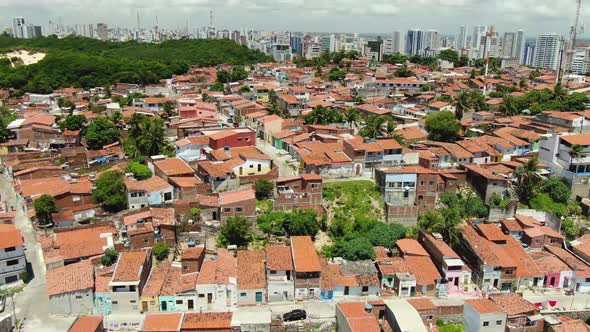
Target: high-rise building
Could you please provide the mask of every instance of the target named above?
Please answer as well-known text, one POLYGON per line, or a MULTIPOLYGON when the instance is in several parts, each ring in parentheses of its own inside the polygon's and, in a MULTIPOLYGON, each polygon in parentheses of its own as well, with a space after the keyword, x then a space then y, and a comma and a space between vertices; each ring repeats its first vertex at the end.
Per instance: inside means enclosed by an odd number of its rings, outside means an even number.
POLYGON ((481 43, 481 36, 486 33, 487 27, 485 26, 474 26, 472 35, 471 40, 471 48, 476 49, 480 49, 481 43))
POLYGON ((14 38, 25 38, 26 32, 25 21, 23 17, 14 17, 13 20, 12 34, 14 38))
POLYGON ((393 32, 392 45, 392 53, 401 53, 401 54, 405 53, 405 35, 400 31, 395 31, 393 32))
POLYGON ((572 60, 571 69, 572 73, 579 74, 585 74, 590 72, 590 47, 577 47, 574 52, 572 60))
POLYGON ((489 30, 480 36, 479 58, 494 57, 500 57, 500 43, 498 35, 493 26, 490 26, 489 30))
POLYGON ((25 38, 37 38, 42 37, 42 27, 29 24, 29 25, 26 26, 26 33, 24 37, 25 38))
POLYGON ((106 24, 102 23, 98 23, 97 26, 96 30, 97 38, 100 40, 108 40, 109 38, 108 32, 108 28, 106 24))
POLYGON ((519 30, 515 32, 507 32, 504 34, 502 48, 502 57, 507 58, 516 58, 519 64, 524 63, 524 49, 526 40, 525 39, 525 35, 523 30, 519 30))
POLYGON ((516 33, 516 40, 514 49, 515 51, 513 56, 518 57, 519 61, 519 65, 524 63, 524 55, 526 40, 526 36, 524 30, 518 30, 516 33))
POLYGON ((423 42, 419 50, 434 50, 439 48, 439 36, 438 31, 434 30, 428 30, 424 32, 424 37, 423 42))
POLYGON ((456 46, 457 49, 462 49, 467 47, 467 26, 465 25, 459 27, 459 32, 457 37, 456 46))
POLYGON ((514 32, 505 32, 504 34, 502 48, 502 57, 513 57, 514 50, 516 38, 516 33, 514 32))
POLYGON ((320 48, 320 52, 329 51, 331 51, 332 35, 327 35, 329 36, 322 36, 319 40, 320 48))
POLYGON ((532 66, 535 52, 535 45, 529 45, 525 47, 525 52, 523 64, 527 66, 532 66))
POLYGON ((293 34, 290 38, 290 46, 294 55, 303 56, 303 38, 300 36, 293 36, 293 34))
POLYGON ((538 68, 548 68, 556 70, 558 68, 559 60, 560 56, 559 56, 561 44, 560 38, 557 34, 553 33, 549 34, 538 35, 536 40, 534 56, 532 66, 538 68))
POLYGON ((366 54, 369 59, 371 60, 380 61, 382 60, 383 50, 383 41, 379 36, 378 39, 374 41, 368 41, 367 44, 366 54))
POLYGON ((414 30, 410 30, 407 32, 406 43, 406 54, 411 55, 417 55, 419 50, 422 49, 423 40, 424 36, 424 31, 423 31, 419 29, 412 29, 414 30))

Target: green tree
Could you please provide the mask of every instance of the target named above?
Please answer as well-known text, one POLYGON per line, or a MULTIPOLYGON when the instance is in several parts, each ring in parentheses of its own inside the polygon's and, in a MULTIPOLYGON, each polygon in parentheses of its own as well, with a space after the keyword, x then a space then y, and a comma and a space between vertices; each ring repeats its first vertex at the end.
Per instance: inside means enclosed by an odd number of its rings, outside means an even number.
POLYGON ((569 151, 569 154, 572 160, 583 158, 585 158, 587 154, 583 153, 583 146, 582 146, 578 144, 573 144, 575 145, 572 145, 569 151))
POLYGON ((517 104, 517 100, 513 97, 508 95, 504 97, 502 102, 499 107, 499 111, 505 115, 507 116, 511 116, 518 115, 520 112, 518 105, 517 104))
POLYGON ((320 225, 317 219, 317 211, 310 209, 298 209, 287 214, 284 222, 284 226, 286 233, 290 236, 297 236, 306 235, 310 236, 315 237, 319 231, 320 225))
POLYGON ((534 157, 529 159, 525 165, 521 167, 517 168, 516 172, 519 182, 516 188, 516 191, 519 197, 520 202, 528 206, 530 200, 536 193, 541 180, 540 176, 537 174, 538 170, 538 159, 534 157))
POLYGON ((333 68, 329 73, 328 75, 328 79, 332 81, 340 81, 344 79, 346 75, 346 72, 337 68, 333 68))
POLYGON ((43 194, 35 200, 33 206, 35 210, 37 219, 43 222, 44 225, 48 224, 52 222, 52 214, 58 211, 55 205, 55 201, 54 197, 46 194, 43 194))
POLYGON ((167 100, 162 104, 162 108, 165 113, 166 118, 169 119, 176 114, 175 113, 174 111, 175 109, 175 104, 173 101, 167 100))
POLYGON ((95 182, 95 188, 93 192, 93 199, 95 203, 99 204, 107 211, 115 213, 123 210, 127 208, 127 198, 126 187, 124 181, 124 176, 121 172, 115 171, 108 171, 101 174, 99 178, 95 182))
POLYGON ((407 230, 406 227, 400 224, 395 224, 387 225, 383 223, 377 223, 367 234, 368 238, 374 246, 382 246, 388 248, 392 248, 398 239, 404 238, 407 230))
POLYGON ((166 148, 167 144, 164 138, 165 133, 164 122, 160 119, 150 119, 146 118, 141 122, 139 124, 140 133, 134 137, 135 144, 140 153, 145 156, 150 156, 162 154, 166 148))
POLYGON ((464 111, 470 108, 470 104, 469 95, 465 92, 460 92, 457 96, 455 102, 455 115, 458 120, 461 120, 463 117, 464 111))
POLYGON ((103 146, 110 144, 119 140, 120 136, 120 133, 116 126, 111 123, 105 118, 96 118, 86 129, 85 134, 86 142, 89 147, 94 150, 102 149, 103 146))
POLYGON ((167 259, 169 255, 170 250, 170 246, 165 242, 160 242, 153 247, 152 252, 157 261, 163 261, 167 259))
POLYGON ((407 68, 408 67, 404 65, 393 72, 394 76, 404 78, 415 76, 415 73, 407 68))
POLYGON ((455 117, 453 113, 449 111, 439 111, 441 112, 432 113, 427 116, 425 124, 427 130, 429 134, 429 139, 434 141, 449 142, 453 142, 458 138, 458 134, 461 128, 455 117))
POLYGON ((229 245, 236 245, 240 248, 243 248, 247 246, 251 239, 251 234, 250 230, 251 226, 251 222, 246 218, 242 216, 235 216, 227 219, 224 225, 220 228, 219 235, 217 240, 219 245, 222 247, 226 247, 229 245))
POLYGON ((304 116, 304 119, 307 124, 324 125, 334 123, 340 123, 342 120, 342 114, 336 110, 332 108, 326 108, 320 105, 315 107, 312 112, 304 116))
POLYGON ((358 121, 360 113, 359 113, 358 109, 351 107, 349 107, 344 111, 343 116, 343 120, 344 120, 348 123, 350 128, 352 129, 358 121))
POLYGON ((105 266, 109 266, 113 265, 116 261, 118 256, 118 252, 113 248, 107 248, 104 253, 104 255, 101 259, 101 264, 105 266))
POLYGON ((151 178, 153 174, 151 170, 146 166, 140 163, 135 161, 130 161, 132 162, 129 162, 125 170, 128 173, 133 173, 134 178, 141 181, 147 179, 151 178))
POLYGON ((571 191, 566 184, 564 184, 561 180, 556 177, 551 177, 544 181, 541 185, 540 191, 549 195, 554 202, 563 204, 567 204, 570 199, 571 195, 571 191))
POLYGON ((7 108, 0 105, 0 143, 6 142, 7 139, 10 135, 10 130, 7 129, 7 127, 10 123, 16 119, 16 115, 7 109, 7 108))
POLYGON ((121 112, 119 111, 115 111, 109 118, 109 119, 114 125, 118 125, 121 121, 123 118, 123 116, 121 112))
POLYGON ((370 138, 374 138, 391 136, 388 134, 393 134, 393 132, 389 133, 388 125, 394 129, 395 129, 395 122, 390 116, 384 115, 376 116, 378 115, 368 115, 365 119, 363 127, 359 131, 359 135, 363 137, 370 138))
POLYGON ((58 123, 59 126, 62 131, 68 129, 66 130, 70 130, 74 131, 83 129, 84 125, 86 121, 86 117, 83 115, 69 115, 62 121, 58 123))
POLYGON ((568 91, 565 89, 561 83, 559 83, 554 86, 553 96, 553 100, 554 100, 560 103, 564 103, 566 100, 568 95, 568 91))
POLYGON ((230 77, 231 81, 234 82, 246 79, 247 77, 248 79, 248 74, 243 66, 234 66, 232 69, 230 77))
POLYGON ((345 259, 354 261, 359 260, 371 260, 375 258, 375 253, 373 249, 373 245, 369 239, 362 237, 358 237, 346 242, 342 246, 340 250, 338 250, 337 254, 345 259))
POLYGON ((262 178, 255 181, 255 187, 256 195, 257 199, 261 200, 266 199, 272 196, 272 194, 274 187, 273 183, 267 179, 262 178))
POLYGON ((439 59, 448 61, 452 63, 456 66, 459 66, 459 60, 460 60, 458 52, 454 50, 451 49, 441 50, 438 56, 439 59))
POLYGON ((249 93, 251 91, 249 87, 247 85, 243 85, 238 91, 239 94, 249 93))

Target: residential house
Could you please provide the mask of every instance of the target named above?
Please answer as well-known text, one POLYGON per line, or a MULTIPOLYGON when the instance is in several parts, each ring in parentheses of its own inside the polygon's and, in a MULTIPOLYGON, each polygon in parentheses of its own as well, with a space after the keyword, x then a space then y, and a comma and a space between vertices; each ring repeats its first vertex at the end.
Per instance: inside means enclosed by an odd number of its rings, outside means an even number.
POLYGON ((232 309, 237 307, 237 283, 236 260, 234 256, 225 249, 220 248, 215 259, 206 259, 203 263, 197 281, 196 290, 198 295, 196 309, 206 311, 217 310, 225 310, 232 309))
POLYGON ((165 159, 164 157, 160 158, 152 157, 152 160, 147 163, 148 168, 150 168, 155 176, 160 177, 166 181, 169 181, 169 178, 174 177, 194 177, 195 171, 182 159, 177 157, 165 159))
POLYGON ((232 314, 231 312, 218 312, 196 313, 186 312, 181 326, 181 332, 189 332, 198 331, 207 332, 211 331, 222 332, 232 332, 231 328, 232 314))
POLYGON ((224 192, 219 194, 219 205, 221 209, 221 213, 220 214, 222 222, 226 221, 228 217, 237 216, 243 216, 249 218, 254 218, 256 214, 256 198, 254 189, 250 188, 246 189, 224 192))
POLYGON ((272 142, 273 134, 281 132, 282 128, 283 118, 279 116, 275 115, 269 115, 258 119, 257 124, 257 137, 267 142, 272 142))
POLYGON ((429 255, 419 242, 413 239, 401 239, 396 242, 396 246, 407 265, 412 273, 416 278, 416 291, 423 295, 433 296, 437 293, 442 277, 435 266, 429 255))
POLYGON ((205 256, 205 247, 189 247, 182 251, 181 257, 182 273, 190 273, 199 272, 203 263, 205 256))
POLYGON ((543 286, 546 288, 570 288, 575 286, 571 284, 574 278, 574 270, 571 268, 561 260, 552 254, 544 252, 536 252, 531 254, 539 268, 543 271, 545 276, 543 286))
POLYGON ((506 327, 506 331, 510 332, 523 331, 544 331, 544 319, 543 315, 540 315, 540 309, 533 304, 524 299, 521 295, 514 293, 504 293, 500 294, 490 294, 489 298, 506 312, 507 316, 506 327))
POLYGON ((111 290, 110 289, 109 284, 111 280, 114 269, 113 265, 109 266, 100 268, 94 271, 95 275, 94 282, 94 303, 93 314, 104 316, 111 314, 112 312, 111 290))
POLYGON ((384 301, 386 305, 385 317, 392 331, 397 332, 427 332, 428 330, 424 324, 420 315, 416 309, 405 299, 393 299, 384 301))
POLYGON ((206 152, 209 147, 209 142, 210 140, 208 136, 190 136, 179 140, 175 142, 176 156, 182 159, 187 162, 190 162, 198 160, 206 160, 206 152))
POLYGON ((300 167, 302 173, 314 173, 326 178, 350 177, 354 175, 361 176, 361 167, 354 169, 352 160, 343 151, 343 146, 342 142, 330 143, 324 143, 320 141, 314 141, 312 142, 304 142, 296 143, 293 149, 293 152, 301 162, 300 167))
POLYGON ((159 297, 163 286, 168 274, 171 264, 165 262, 155 266, 151 269, 150 273, 143 289, 141 293, 141 306, 140 313, 155 312, 160 312, 160 302, 159 297))
POLYGON ((265 304, 267 301, 266 293, 267 285, 266 279, 265 252, 257 250, 239 250, 237 253, 237 279, 238 301, 238 305, 256 305, 265 304))
POLYGON ((319 256, 317 254, 310 236, 293 236, 290 238, 291 242, 291 252, 293 259, 295 274, 295 299, 299 300, 310 299, 319 299, 320 295, 320 288, 321 268, 319 256))
POLYGON ((432 330, 437 323, 439 311, 439 307, 432 302, 431 299, 422 297, 423 298, 415 298, 407 299, 407 302, 414 307, 420 316, 424 324, 427 328, 432 330))
POLYGON ((210 137, 209 147, 213 150, 218 150, 227 147, 234 148, 248 146, 255 146, 256 142, 256 133, 253 129, 246 127, 241 128, 217 129, 206 130, 202 130, 201 134, 210 137))
MULTIPOLYGON (((411 268, 403 258, 399 257, 389 257, 386 255, 378 255, 376 259, 376 263, 379 273, 378 272, 382 290, 393 291, 397 296, 405 297, 416 296, 417 279, 415 275, 413 275, 411 268)), ((375 247, 375 251, 381 250, 385 252, 384 248, 375 247)))
POLYGON ((125 183, 127 190, 127 199, 128 209, 133 210, 143 208, 147 206, 152 206, 172 203, 174 198, 173 193, 174 193, 172 185, 158 176, 152 176, 151 178, 140 181, 129 178, 125 179, 125 183))
POLYGON ((498 305, 490 299, 468 299, 464 301, 463 312, 463 323, 466 332, 504 332, 506 329, 506 323, 507 315, 503 308, 498 305))
POLYGON ((177 262, 173 262, 168 270, 168 272, 164 281, 159 295, 160 311, 162 312, 179 311, 183 312, 196 310, 197 297, 196 286, 198 276, 198 272, 184 273, 181 265, 177 262))
POLYGON ((140 299, 140 295, 145 285, 151 270, 152 260, 150 251, 143 250, 141 251, 128 251, 120 252, 118 258, 109 286, 111 291, 111 303, 113 312, 122 313, 136 313, 143 309, 139 305, 140 299))
POLYGON ((155 208, 149 207, 137 212, 134 211, 124 216, 121 231, 121 237, 129 248, 138 249, 149 247, 153 247, 158 242, 164 241, 173 247, 176 243, 176 221, 174 217, 174 209, 170 208, 155 208))
POLYGON ((88 164, 86 156, 86 147, 66 147, 68 148, 63 148, 59 150, 61 156, 65 161, 69 167, 69 168, 73 170, 87 167, 88 164))
POLYGON ((527 245, 530 250, 541 250, 547 245, 561 247, 565 239, 565 237, 558 232, 547 226, 538 226, 536 227, 530 227, 524 228, 522 234, 521 241, 527 245))
POLYGON ((231 322, 232 331, 242 331, 265 332, 271 332, 271 326, 273 322, 271 309, 260 310, 261 308, 247 308, 241 307, 232 313, 231 322))
POLYGON ((273 302, 294 301, 294 273, 293 260, 291 254, 291 248, 288 246, 266 246, 266 266, 267 292, 267 298, 268 302, 273 302))
POLYGON ((87 314, 91 314, 93 309, 94 270, 92 265, 85 261, 65 266, 46 271, 46 287, 52 312, 56 314, 74 315, 87 314))
POLYGON ((485 168, 471 164, 463 164, 462 167, 467 170, 467 180, 473 187, 478 194, 488 203, 493 194, 503 197, 506 193, 511 191, 510 183, 510 179, 501 175, 499 175, 485 168))
POLYGON ((382 330, 378 320, 374 313, 371 305, 364 302, 349 302, 345 303, 338 303, 336 306, 336 315, 337 331, 351 332, 380 331, 382 330))
POLYGON ((279 211, 288 211, 300 208, 305 209, 313 209, 323 214, 324 210, 322 203, 322 193, 323 179, 318 174, 303 174, 298 176, 278 178, 275 182, 276 187, 274 195, 273 209, 279 211))
POLYGON ((21 233, 14 224, 0 224, 0 285, 8 284, 16 282, 21 279, 21 274, 27 270, 26 266, 27 264, 24 249, 24 241, 21 233))
POLYGON ((44 178, 21 181, 20 190, 21 194, 30 209, 35 199, 44 194, 55 197, 55 205, 57 209, 72 208, 81 205, 92 204, 92 184, 87 178, 71 179, 69 181, 59 177, 52 177, 48 178, 44 178))
POLYGON ((576 291, 584 293, 590 291, 590 266, 577 257, 571 252, 563 248, 556 246, 551 245, 547 245, 545 248, 546 251, 552 254, 568 265, 568 270, 571 269, 574 273, 574 277, 571 281, 570 287, 576 291))
POLYGON ((184 313, 160 313, 156 314, 147 314, 143 320, 140 330, 142 332, 180 332, 184 317, 184 313))
POLYGON ((99 316, 79 316, 68 330, 68 332, 100 332, 104 331, 103 317, 99 316))

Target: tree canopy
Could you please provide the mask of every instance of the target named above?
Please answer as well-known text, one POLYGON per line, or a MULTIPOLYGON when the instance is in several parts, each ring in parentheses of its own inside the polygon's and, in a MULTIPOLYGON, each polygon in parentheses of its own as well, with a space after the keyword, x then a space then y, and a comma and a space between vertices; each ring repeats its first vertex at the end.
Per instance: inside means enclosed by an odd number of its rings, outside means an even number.
POLYGON ((262 178, 255 181, 255 188, 256 198, 259 199, 266 199, 270 197, 271 197, 274 187, 273 183, 266 179, 262 178))
POLYGON ((102 174, 101 174, 95 182, 95 189, 93 192, 93 198, 96 203, 101 205, 107 211, 115 213, 123 210, 127 208, 127 200, 126 187, 124 181, 124 176, 121 172, 115 171, 108 171, 102 174))
POLYGON ((264 232, 269 234, 295 236, 304 235, 315 236, 318 232, 320 228, 320 223, 318 222, 317 213, 315 210, 305 209, 297 209, 291 212, 279 211, 274 211, 258 216, 257 221, 258 227, 264 232))
POLYGON ((449 111, 442 111, 438 112, 429 114, 426 118, 426 129, 429 134, 429 139, 436 141, 447 142, 451 142, 455 141, 458 137, 458 133, 461 128, 453 113, 449 111))
POLYGON ((8 138, 10 134, 10 132, 7 128, 7 127, 10 123, 16 119, 16 115, 3 106, 0 106, 0 143, 1 143, 5 142, 8 138))
POLYGON ((55 205, 55 197, 45 194, 44 194, 34 200, 33 206, 35 210, 36 216, 39 221, 43 221, 44 224, 50 223, 52 220, 52 214, 58 211, 55 205))
POLYGON ((304 116, 304 119, 307 124, 319 125, 323 125, 342 122, 343 118, 342 113, 337 110, 333 108, 327 108, 320 105, 315 107, 312 112, 304 116))
POLYGON ((138 180, 143 180, 151 178, 153 174, 151 170, 146 166, 138 162, 134 161, 130 161, 125 170, 125 171, 129 173, 133 173, 134 178, 138 180))
POLYGON ((241 248, 246 247, 251 240, 251 230, 250 232, 251 223, 248 219, 242 216, 234 216, 227 219, 225 223, 220 229, 217 241, 221 247, 226 247, 229 245, 236 245, 241 248))
POLYGON ((119 140, 120 136, 120 133, 117 127, 105 118, 96 118, 93 123, 86 128, 85 133, 86 142, 89 148, 94 150, 98 150, 103 148, 103 146, 110 144, 119 140))
POLYGON ((67 129, 73 131, 80 130, 83 128, 86 121, 86 117, 83 115, 68 115, 63 121, 59 122, 59 126, 62 131, 67 129))
POLYGON ((68 87, 89 88, 99 86, 106 86, 116 82, 147 84, 158 83, 160 79, 170 77, 174 74, 184 74, 191 65, 210 66, 221 64, 241 65, 272 61, 272 58, 259 51, 249 49, 247 46, 241 46, 228 39, 201 39, 169 40, 158 44, 140 43, 134 41, 122 42, 101 41, 77 36, 69 36, 61 39, 54 36, 31 39, 16 39, 0 35, 0 53, 15 49, 24 49, 44 52, 47 56, 41 61, 33 65, 13 67, 0 62, 0 87, 17 89, 26 92, 49 93, 58 88, 68 87))

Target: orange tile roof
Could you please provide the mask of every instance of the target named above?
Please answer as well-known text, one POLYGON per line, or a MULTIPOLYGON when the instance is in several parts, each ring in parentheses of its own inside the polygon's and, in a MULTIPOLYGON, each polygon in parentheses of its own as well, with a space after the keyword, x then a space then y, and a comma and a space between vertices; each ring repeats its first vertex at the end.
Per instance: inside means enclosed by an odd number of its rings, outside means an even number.
POLYGON ((477 224, 477 228, 484 238, 485 237, 487 240, 492 241, 502 241, 506 240, 506 236, 497 225, 493 224, 477 224))
POLYGON ((422 246, 419 242, 413 239, 401 239, 396 242, 396 244, 404 256, 423 256, 430 257, 428 253, 422 246))
POLYGON ((159 168, 160 168, 165 175, 170 176, 189 174, 194 173, 194 170, 180 158, 170 158, 168 159, 155 161, 154 164, 159 168))
POLYGON ((103 322, 103 318, 100 316, 79 316, 73 324, 69 329, 68 332, 90 332, 97 331, 99 327, 103 322))
POLYGON ((189 247, 183 251, 181 255, 181 259, 182 261, 187 260, 192 260, 201 258, 204 254, 205 248, 203 247, 189 247))
POLYGON ((432 261, 430 257, 422 256, 405 256, 404 259, 408 265, 410 269, 416 278, 417 285, 431 285, 435 284, 435 280, 440 280, 442 277, 438 270, 432 261))
POLYGON ((238 190, 220 193, 219 197, 220 199, 220 203, 223 207, 223 205, 231 204, 255 199, 255 191, 251 188, 247 188, 249 189, 238 190))
POLYGON ((376 316, 372 313, 365 311, 365 302, 349 302, 347 303, 339 303, 338 307, 344 316, 352 332, 357 332, 380 331, 381 329, 378 321, 376 316))
POLYGON ((476 311, 480 314, 499 313, 504 312, 504 310, 494 302, 489 299, 467 299, 466 298, 465 303, 469 305, 476 311))
POLYGON ((24 244, 23 238, 21 233, 14 224, 0 224, 0 248, 7 248, 21 246, 24 244))
POLYGON ((99 227, 96 227, 84 229, 79 229, 56 233, 54 234, 53 247, 60 255, 65 260, 101 255, 105 252, 103 248, 107 246, 107 240, 101 237, 101 234, 109 233, 112 234, 116 234, 117 232, 115 228, 108 226, 103 226, 99 227))
POLYGON ((291 253, 291 248, 288 246, 266 246, 266 262, 268 269, 278 271, 293 271, 293 263, 291 253))
POLYGON ((183 274, 181 267, 177 266, 172 266, 168 271, 166 277, 159 295, 162 296, 173 296, 189 291, 194 291, 197 283, 198 273, 196 272, 185 274, 183 274))
POLYGON ((590 145, 590 134, 579 134, 577 135, 563 135, 561 136, 561 140, 573 145, 590 145))
POLYGON ((229 330, 231 326, 232 312, 212 313, 195 313, 189 312, 185 314, 183 322, 181 328, 183 330, 195 329, 204 330, 219 330, 224 329, 229 330))
POLYGON ((492 301, 501 307, 503 311, 507 312, 508 316, 512 316, 532 313, 530 312, 538 313, 540 310, 533 304, 524 299, 523 297, 516 293, 502 293, 500 294, 490 294, 489 296, 492 301))
POLYGON ((158 313, 156 314, 147 314, 144 319, 142 325, 141 332, 167 332, 180 331, 183 321, 184 313, 158 313))
POLYGON ((161 290, 171 265, 169 262, 162 262, 162 263, 152 268, 145 285, 142 291, 142 296, 156 297, 160 295, 161 290))
POLYGON ((168 182, 158 176, 152 176, 151 178, 140 181, 133 179, 128 178, 124 180, 126 186, 129 191, 145 191, 149 193, 169 188, 172 186, 168 182))
POLYGON ((573 271, 570 267, 561 260, 555 256, 551 254, 547 254, 539 255, 535 254, 537 255, 533 256, 535 262, 544 273, 546 275, 563 272, 564 271, 573 271))
POLYGON ((144 263, 149 256, 147 251, 128 251, 119 253, 117 264, 114 272, 112 282, 134 282, 140 280, 140 276, 144 267, 144 263))
POLYGON ((307 236, 291 236, 291 246, 293 259, 294 263, 295 271, 300 272, 316 272, 321 270, 319 258, 314 247, 311 237, 307 236))
POLYGON ((266 288, 266 279, 265 262, 264 264, 265 256, 264 251, 256 250, 257 251, 243 250, 239 250, 237 254, 237 283, 238 289, 262 289, 266 288))
POLYGON ((218 249, 217 258, 214 260, 209 259, 204 261, 201 267, 201 270, 198 276, 197 285, 212 284, 217 284, 226 285, 230 283, 229 279, 237 277, 236 268, 236 260, 232 254, 225 249, 218 249))
POLYGON ((48 296, 51 296, 94 288, 94 272, 93 267, 89 261, 83 261, 81 262, 72 264, 48 270, 46 274, 46 287, 48 296))
POLYGON ((417 310, 436 310, 438 307, 428 298, 410 298, 412 299, 407 299, 408 303, 409 303, 417 310))
POLYGON ((203 181, 196 177, 170 177, 169 180, 174 184, 179 187, 192 187, 203 184, 203 181))

